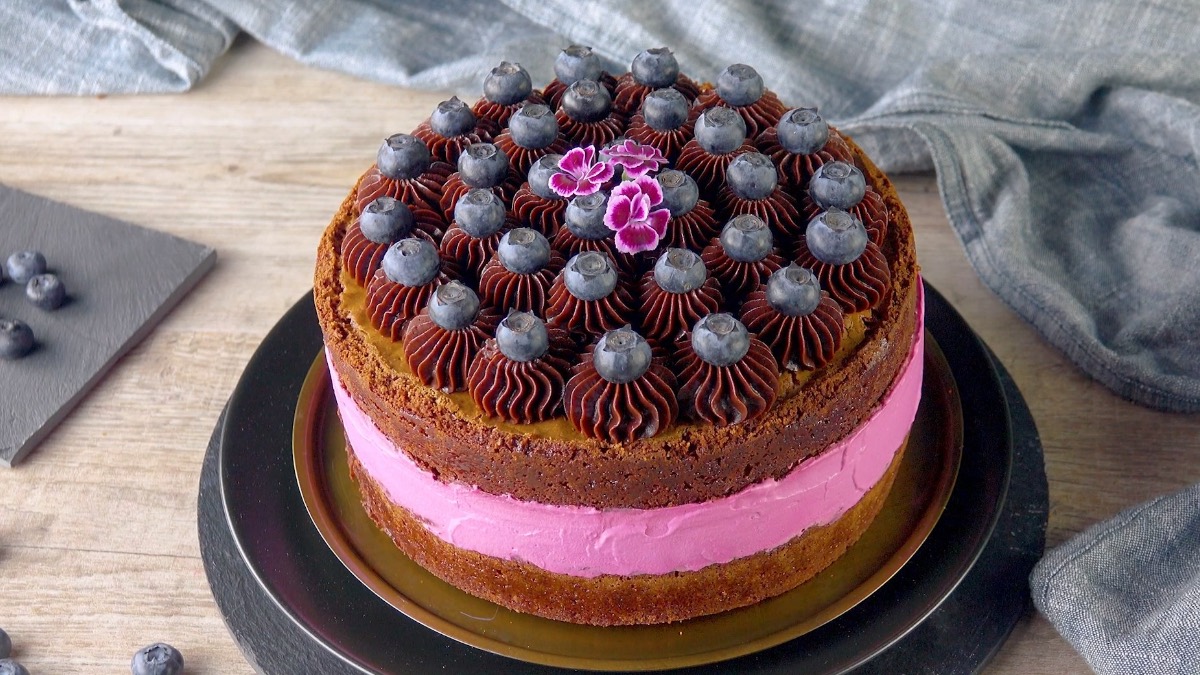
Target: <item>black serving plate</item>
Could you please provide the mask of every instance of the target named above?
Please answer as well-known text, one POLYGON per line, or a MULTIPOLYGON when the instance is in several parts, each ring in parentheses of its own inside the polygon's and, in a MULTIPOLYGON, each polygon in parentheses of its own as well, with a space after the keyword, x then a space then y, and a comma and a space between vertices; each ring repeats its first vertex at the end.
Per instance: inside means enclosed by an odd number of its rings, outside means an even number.
MULTIPOLYGON (((310 520, 295 480, 291 437, 297 399, 321 339, 311 296, 297 303, 281 320, 250 361, 215 432, 201 481, 199 518, 202 550, 211 585, 229 627, 249 660, 264 672, 387 673, 503 672, 542 673, 576 672, 516 660, 464 645, 410 620, 362 585, 331 552, 310 520)), ((668 671, 674 673, 974 672, 998 648, 1028 604, 1027 573, 1042 552, 1046 514, 1046 491, 1040 444, 1023 402, 970 329, 938 293, 926 285, 926 327, 945 355, 958 387, 963 417, 964 443, 959 475, 942 517, 912 559, 875 593, 830 623, 781 645, 721 663, 668 671), (1009 491, 1014 474, 1020 483, 1009 491)))

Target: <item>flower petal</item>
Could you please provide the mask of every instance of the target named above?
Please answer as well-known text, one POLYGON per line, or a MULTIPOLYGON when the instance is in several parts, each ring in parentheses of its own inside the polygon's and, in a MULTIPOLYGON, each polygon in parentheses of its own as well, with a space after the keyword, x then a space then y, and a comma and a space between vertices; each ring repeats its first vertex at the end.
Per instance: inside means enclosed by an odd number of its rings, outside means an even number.
POLYGON ((658 245, 659 237, 653 229, 644 223, 636 222, 616 232, 615 241, 618 251, 625 253, 634 253, 653 250, 658 245))
POLYGON ((585 178, 591 180, 601 183, 605 182, 612 178, 614 174, 614 169, 610 164, 600 163, 590 168, 585 178))
POLYGON ((670 219, 670 211, 667 209, 657 209, 650 212, 647 222, 649 226, 655 230, 660 238, 666 234, 667 225, 670 219))
POLYGON ((594 163, 595 157, 595 150, 594 146, 590 145, 589 146, 583 147, 582 150, 584 156, 584 160, 585 166, 589 167, 594 163))
POLYGON ((663 199, 663 192, 657 180, 647 176, 643 176, 636 179, 635 182, 641 192, 649 197, 650 205, 656 205, 662 203, 663 199))
POLYGON ((578 195, 580 196, 593 194, 599 190, 602 183, 593 181, 586 177, 578 181, 574 190, 574 195, 578 195))
POLYGON ((606 225, 610 230, 618 231, 627 226, 630 220, 632 205, 630 199, 625 196, 613 195, 609 200, 604 219, 606 225))
POLYGON ((576 147, 569 150, 562 158, 559 162, 559 168, 575 177, 582 176, 586 170, 589 164, 586 159, 585 153, 583 148, 576 147))
POLYGON ((632 207, 631 210, 631 220, 640 221, 644 220, 648 218, 651 205, 648 197, 643 194, 631 200, 632 207))
POLYGON ((615 197, 620 196, 629 199, 633 199, 642 194, 641 188, 633 181, 625 181, 616 186, 611 194, 615 197))
POLYGON ((549 180, 549 186, 560 196, 565 198, 577 195, 578 183, 574 178, 563 173, 554 173, 549 180))

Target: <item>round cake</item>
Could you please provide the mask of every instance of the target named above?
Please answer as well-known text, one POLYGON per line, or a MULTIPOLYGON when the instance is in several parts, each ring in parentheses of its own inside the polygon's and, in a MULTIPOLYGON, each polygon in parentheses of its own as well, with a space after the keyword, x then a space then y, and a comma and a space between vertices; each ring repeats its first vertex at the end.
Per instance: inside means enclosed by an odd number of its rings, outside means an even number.
POLYGON ((558 56, 555 79, 539 92, 520 65, 504 62, 487 75, 479 102, 444 101, 412 133, 390 136, 336 213, 318 247, 314 294, 351 469, 368 514, 405 554, 449 584, 508 608, 562 621, 605 626, 673 622, 746 606, 793 589, 833 563, 872 524, 892 486, 921 395, 923 306, 910 221, 892 185, 855 144, 810 108, 787 108, 749 65, 732 64, 706 85, 683 75, 669 49, 646 49, 621 76, 604 72, 589 48, 572 46, 558 56))

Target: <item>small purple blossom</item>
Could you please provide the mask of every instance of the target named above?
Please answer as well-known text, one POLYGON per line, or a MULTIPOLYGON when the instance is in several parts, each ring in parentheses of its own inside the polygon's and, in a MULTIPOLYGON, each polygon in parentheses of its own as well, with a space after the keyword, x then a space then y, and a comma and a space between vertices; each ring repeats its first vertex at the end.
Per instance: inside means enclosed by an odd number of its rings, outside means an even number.
POLYGON ((615 240, 618 251, 625 253, 634 253, 653 250, 665 234, 671 211, 665 208, 653 209, 664 201, 661 187, 656 180, 643 176, 632 180, 623 182, 614 189, 609 200, 604 221, 607 226, 616 232, 615 240))
POLYGON ((571 148, 559 161, 559 167, 563 172, 552 175, 549 182, 550 187, 560 196, 566 198, 574 196, 589 195, 597 192, 604 183, 614 176, 614 167, 605 162, 595 162, 596 149, 592 146, 571 148))
POLYGON ((665 156, 654 146, 641 144, 631 139, 627 139, 622 143, 616 144, 602 151, 602 156, 606 158, 609 164, 622 166, 625 170, 626 177, 630 179, 640 178, 658 170, 661 166, 667 163, 665 156))

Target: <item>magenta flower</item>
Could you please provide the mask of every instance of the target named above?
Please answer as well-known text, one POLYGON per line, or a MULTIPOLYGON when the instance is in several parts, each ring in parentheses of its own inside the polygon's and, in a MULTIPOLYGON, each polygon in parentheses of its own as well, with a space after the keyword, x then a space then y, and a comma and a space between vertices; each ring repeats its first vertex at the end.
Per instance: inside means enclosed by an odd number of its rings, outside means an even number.
POLYGON ((614 145, 602 151, 602 156, 606 158, 609 163, 624 167, 627 178, 636 179, 658 170, 661 165, 666 164, 667 160, 663 154, 654 146, 641 144, 631 139, 627 139, 623 143, 614 145))
POLYGON ((566 198, 579 195, 589 195, 598 191, 603 184, 614 176, 614 167, 604 162, 595 163, 595 148, 591 146, 573 148, 566 153, 559 162, 559 167, 563 172, 552 175, 549 182, 550 187, 560 196, 566 198))
POLYGON ((663 193, 657 181, 645 176, 623 182, 614 189, 610 197, 605 215, 605 224, 616 233, 615 240, 619 252, 630 253, 653 250, 665 234, 670 215, 668 208, 652 209, 663 202, 663 193))

